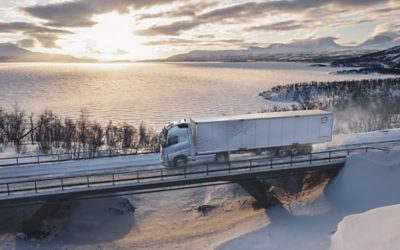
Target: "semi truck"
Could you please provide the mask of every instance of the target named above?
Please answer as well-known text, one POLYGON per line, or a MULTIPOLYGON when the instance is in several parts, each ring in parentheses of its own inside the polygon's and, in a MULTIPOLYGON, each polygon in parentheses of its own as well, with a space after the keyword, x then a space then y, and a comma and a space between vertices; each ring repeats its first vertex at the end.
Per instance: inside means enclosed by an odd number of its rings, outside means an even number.
POLYGON ((333 113, 320 110, 305 110, 303 111, 294 111, 248 114, 216 117, 208 118, 192 118, 178 122, 170 122, 162 131, 160 135, 161 143, 161 160, 163 165, 170 166, 183 167, 191 162, 195 162, 202 156, 209 155, 216 162, 225 162, 229 160, 230 154, 240 152, 246 152, 250 151, 255 153, 268 152, 275 156, 285 156, 289 155, 306 154, 311 152, 313 144, 326 142, 332 140, 333 120, 333 113))

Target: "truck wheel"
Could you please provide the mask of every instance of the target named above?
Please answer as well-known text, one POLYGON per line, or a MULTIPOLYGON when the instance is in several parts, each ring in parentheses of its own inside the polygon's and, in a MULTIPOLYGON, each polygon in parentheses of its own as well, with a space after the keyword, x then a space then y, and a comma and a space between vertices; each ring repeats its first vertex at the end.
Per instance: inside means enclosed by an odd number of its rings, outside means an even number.
POLYGON ((178 156, 174 158, 174 166, 177 167, 185 167, 187 164, 187 158, 183 156, 178 156))
POLYGON ((228 154, 226 153, 219 153, 217 154, 216 154, 215 158, 215 162, 220 163, 222 163, 228 161, 228 154))
POLYGON ((306 145, 303 150, 303 153, 306 154, 310 154, 312 151, 312 146, 310 145, 306 145))

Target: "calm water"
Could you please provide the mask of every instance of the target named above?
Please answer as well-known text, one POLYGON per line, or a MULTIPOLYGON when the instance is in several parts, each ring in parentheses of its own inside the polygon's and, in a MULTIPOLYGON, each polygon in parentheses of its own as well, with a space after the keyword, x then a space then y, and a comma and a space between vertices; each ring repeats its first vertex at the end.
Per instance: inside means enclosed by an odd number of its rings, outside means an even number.
POLYGON ((76 117, 83 106, 90 111, 91 118, 106 124, 110 119, 116 122, 127 121, 137 125, 142 121, 157 129, 161 128, 166 122, 192 116, 207 116, 229 114, 236 114, 259 111, 271 104, 258 96, 259 92, 279 84, 307 81, 320 81, 357 78, 366 78, 359 75, 343 76, 331 75, 332 68, 309 68, 307 64, 295 63, 182 63, 178 64, 166 63, 134 63, 130 64, 0 64, 0 106, 9 109, 13 103, 17 102, 27 112, 39 113, 47 107, 58 115, 76 117))

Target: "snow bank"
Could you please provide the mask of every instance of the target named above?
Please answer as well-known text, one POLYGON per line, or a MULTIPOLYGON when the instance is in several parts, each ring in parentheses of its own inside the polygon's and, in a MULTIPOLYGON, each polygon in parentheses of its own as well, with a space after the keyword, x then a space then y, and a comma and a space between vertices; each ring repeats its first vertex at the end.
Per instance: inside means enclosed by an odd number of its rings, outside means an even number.
POLYGON ((361 133, 345 134, 335 135, 332 141, 325 144, 330 147, 339 146, 344 147, 349 145, 360 144, 360 145, 365 144, 378 143, 394 141, 400 141, 400 129, 391 129, 385 130, 376 131, 361 133))
POLYGON ((355 156, 348 159, 345 167, 342 171, 332 182, 326 191, 326 195, 333 207, 331 208, 345 212, 346 214, 363 212, 376 207, 400 203, 400 197, 397 192, 400 188, 400 151, 393 151, 386 153, 372 153, 355 156))
POLYGON ((339 223, 337 232, 332 237, 331 250, 348 250, 363 249, 398 249, 400 245, 400 205, 393 205, 370 210, 364 213, 347 216, 339 223))
MULTIPOLYGON (((354 155, 349 157, 343 170, 326 188, 323 194, 316 200, 307 202, 301 206, 293 206, 291 214, 281 207, 270 209, 267 214, 271 223, 261 230, 238 238, 220 246, 221 249, 329 249, 331 242, 331 236, 336 232, 339 222, 345 217, 352 214, 365 212, 369 210, 389 205, 400 204, 400 197, 398 193, 400 186, 400 151, 382 152, 354 155)), ((382 230, 386 229, 386 225, 382 225, 382 230)), ((370 237, 368 232, 364 237, 370 237)), ((359 248, 363 249, 375 249, 373 248, 359 248)))

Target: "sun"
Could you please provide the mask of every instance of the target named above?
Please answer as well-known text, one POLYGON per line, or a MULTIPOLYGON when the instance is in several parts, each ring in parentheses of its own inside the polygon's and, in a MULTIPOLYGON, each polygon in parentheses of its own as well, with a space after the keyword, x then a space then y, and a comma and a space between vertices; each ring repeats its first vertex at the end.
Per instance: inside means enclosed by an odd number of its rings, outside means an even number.
POLYGON ((97 50, 102 53, 116 53, 121 50, 126 50, 131 48, 134 44, 133 27, 131 17, 126 15, 120 15, 115 12, 95 17, 94 20, 98 23, 90 29, 88 33, 89 37, 89 42, 94 45, 92 46, 97 50))
POLYGON ((134 17, 128 14, 120 14, 116 11, 106 14, 94 16, 92 20, 97 23, 94 26, 86 28, 80 28, 74 32, 76 33, 65 40, 62 46, 64 50, 75 55, 91 57, 101 60, 132 60, 145 58, 151 56, 151 52, 149 49, 142 45, 145 41, 144 37, 135 36, 135 22, 134 17))

